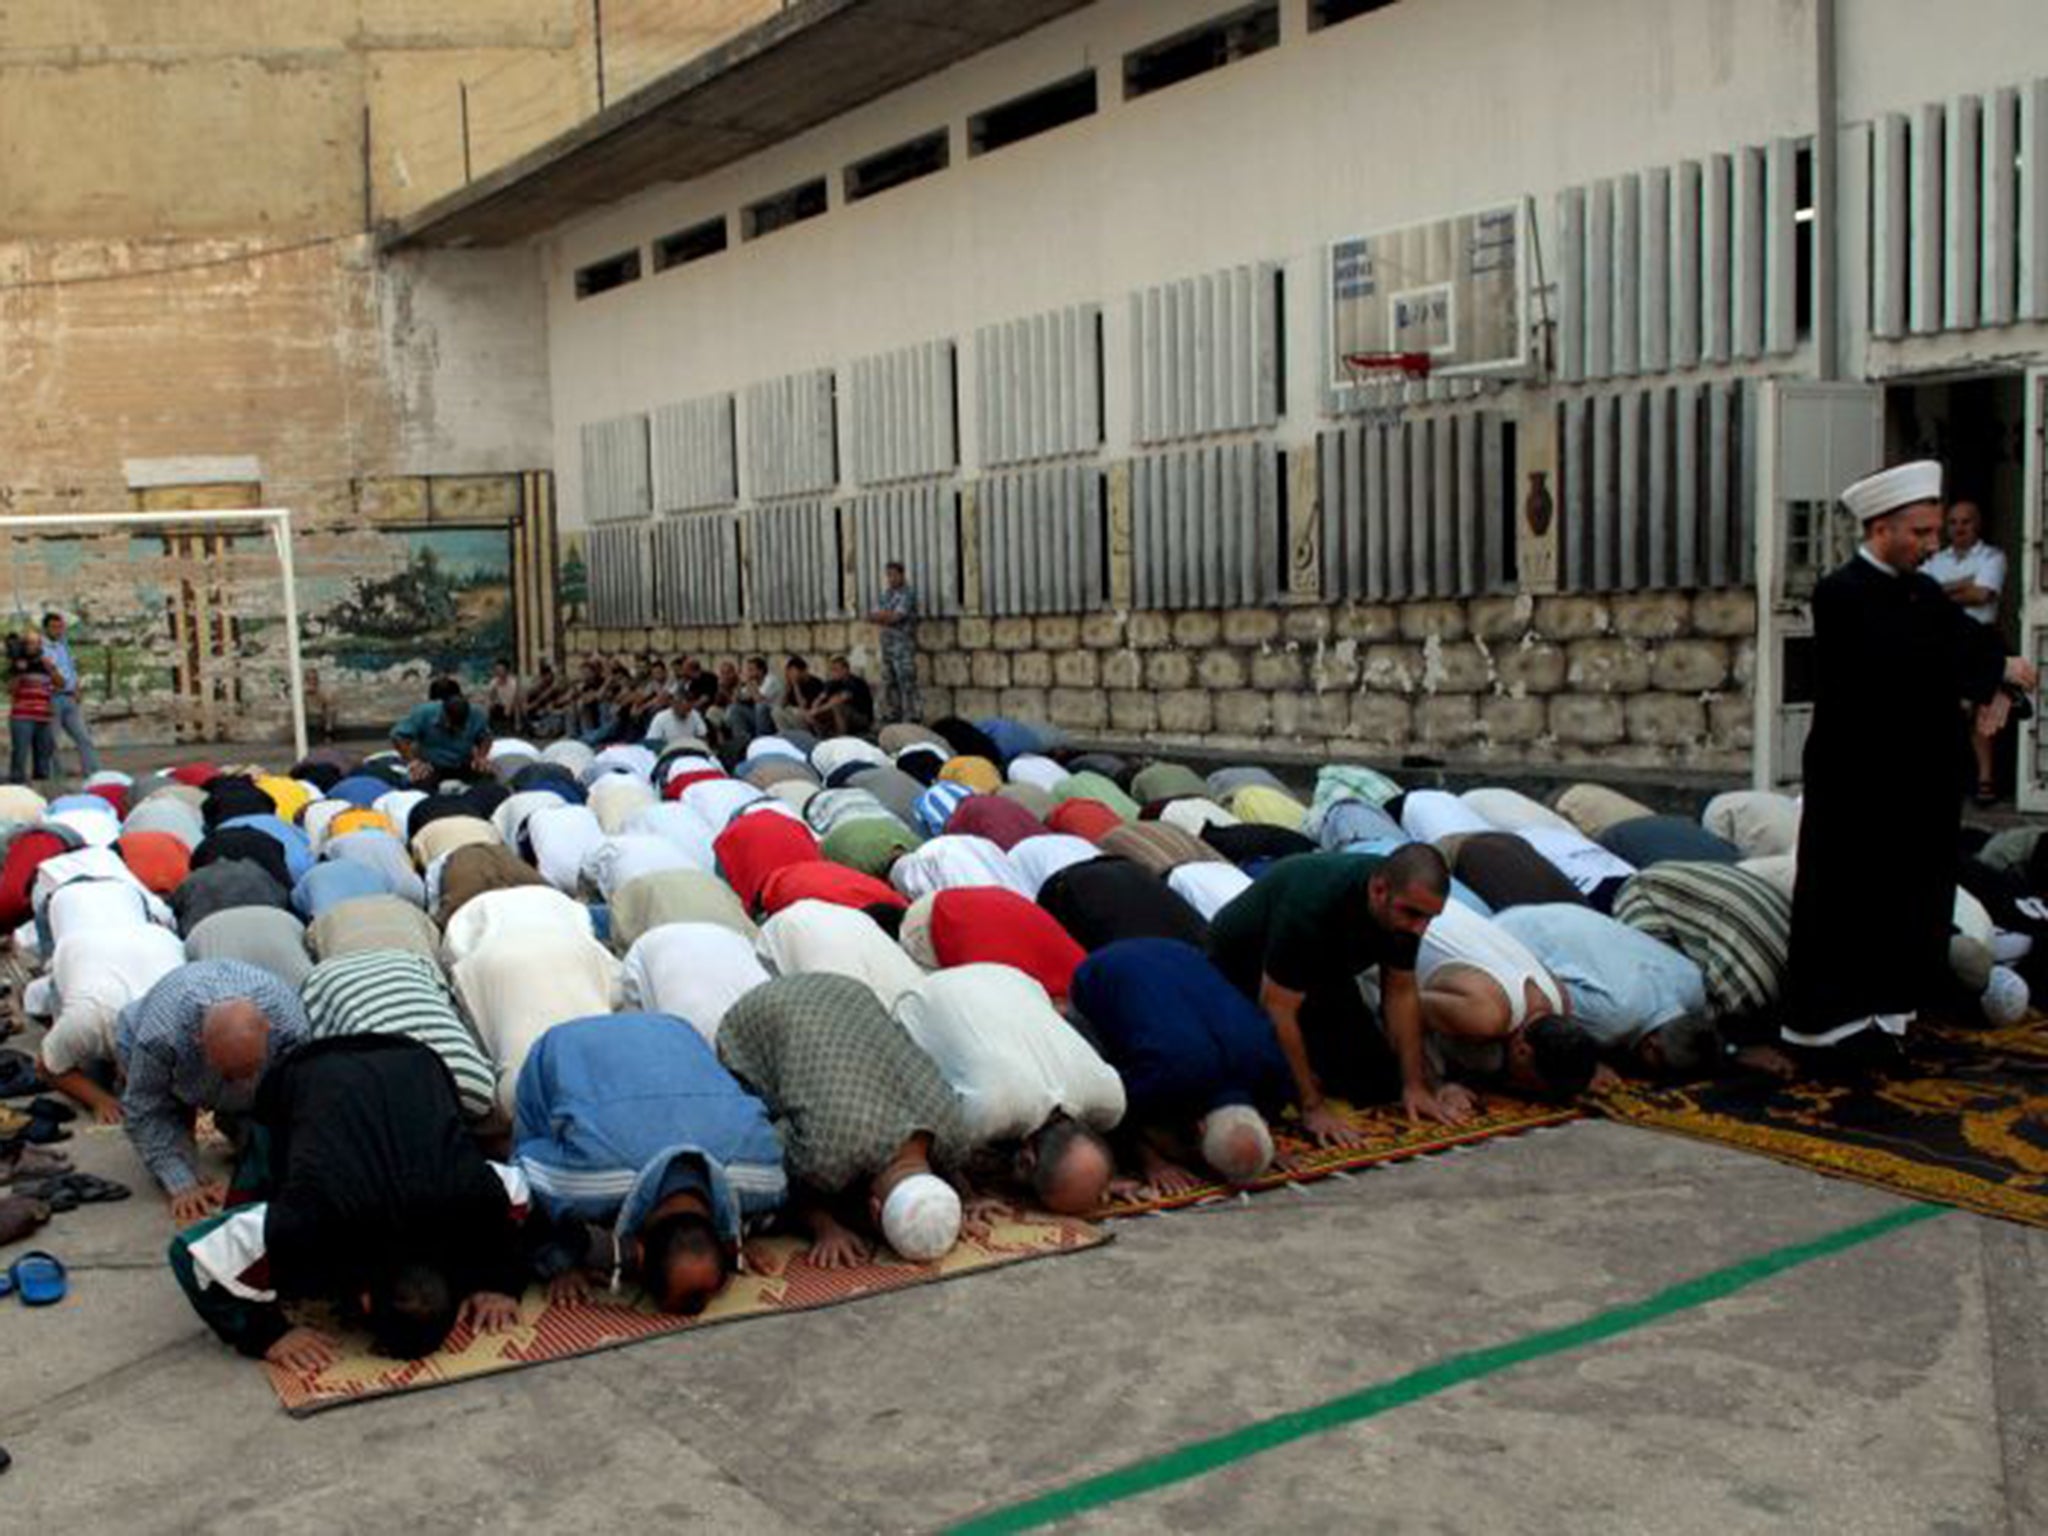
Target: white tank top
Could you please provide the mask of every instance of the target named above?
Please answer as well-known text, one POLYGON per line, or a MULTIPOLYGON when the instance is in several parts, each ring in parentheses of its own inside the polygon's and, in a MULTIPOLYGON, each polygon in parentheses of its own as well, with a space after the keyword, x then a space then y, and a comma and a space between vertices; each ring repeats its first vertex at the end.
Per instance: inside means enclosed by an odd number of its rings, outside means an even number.
POLYGON ((1529 1020, 1528 985, 1533 982, 1555 1015, 1567 1011, 1558 983, 1533 953, 1510 933, 1457 902, 1447 902, 1442 912, 1432 919, 1421 943, 1417 969, 1418 983, 1426 987, 1437 970, 1459 965, 1480 971, 1501 987, 1510 1004, 1510 1029, 1519 1029, 1529 1020))

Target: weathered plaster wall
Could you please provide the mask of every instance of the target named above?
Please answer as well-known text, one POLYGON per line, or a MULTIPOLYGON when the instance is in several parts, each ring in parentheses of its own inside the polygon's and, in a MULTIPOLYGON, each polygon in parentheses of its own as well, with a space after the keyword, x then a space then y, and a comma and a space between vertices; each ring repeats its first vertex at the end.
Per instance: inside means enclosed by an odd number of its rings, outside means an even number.
MULTIPOLYGON (((0 388, 0 513, 39 513, 284 505, 297 513, 299 577, 317 588, 389 579, 416 542, 372 529, 470 523, 515 530, 549 497, 531 483, 552 452, 542 293, 534 257, 524 251, 434 252, 381 263, 371 251, 370 225, 459 185, 462 172, 456 81, 472 79, 483 104, 503 98, 487 143, 473 133, 472 167, 479 172, 562 128, 590 107, 588 7, 571 0, 269 0, 255 7, 216 0, 85 1, 0 8, 0 388), (200 458, 246 465, 230 484, 195 482, 176 468, 200 458)), ((131 540, 125 536, 84 544, 9 543, 0 611, 51 604, 87 617, 80 639, 99 648, 110 735, 273 734, 284 717, 283 666, 270 645, 280 604, 275 563, 233 539, 131 540)), ((413 665, 326 668, 346 722, 380 723, 417 692, 413 665)))

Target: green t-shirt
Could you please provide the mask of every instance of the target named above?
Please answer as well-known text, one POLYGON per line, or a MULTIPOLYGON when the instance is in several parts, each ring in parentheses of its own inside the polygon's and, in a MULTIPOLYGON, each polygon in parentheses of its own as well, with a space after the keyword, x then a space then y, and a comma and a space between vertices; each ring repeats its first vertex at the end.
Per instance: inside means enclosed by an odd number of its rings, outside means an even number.
POLYGON ((449 728, 441 701, 429 701, 413 708, 392 730, 394 739, 410 742, 419 757, 437 769, 448 771, 469 767, 477 746, 487 736, 488 726, 483 712, 472 705, 462 729, 449 728))
POLYGON ((1317 853, 1296 855, 1279 861, 1214 916, 1208 939, 1210 956, 1235 986, 1256 998, 1262 974, 1290 991, 1307 992, 1350 984, 1357 976, 1377 965, 1396 970, 1414 969, 1420 940, 1379 926, 1370 912, 1368 886, 1385 861, 1371 854, 1317 853))

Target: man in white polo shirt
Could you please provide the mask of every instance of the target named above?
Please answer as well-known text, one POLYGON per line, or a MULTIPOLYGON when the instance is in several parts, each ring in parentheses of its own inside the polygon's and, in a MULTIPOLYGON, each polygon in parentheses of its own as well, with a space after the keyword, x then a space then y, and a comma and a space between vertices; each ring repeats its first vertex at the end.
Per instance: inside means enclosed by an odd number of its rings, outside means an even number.
MULTIPOLYGON (((1948 543, 1921 567, 1968 616, 1980 623, 1995 628, 2008 565, 2004 552, 1982 540, 1982 514, 1976 503, 1960 498, 1951 504, 1944 519, 1948 543)), ((1994 737, 1973 732, 1971 738, 1977 773, 1975 801, 1983 806, 1995 802, 1994 737)))

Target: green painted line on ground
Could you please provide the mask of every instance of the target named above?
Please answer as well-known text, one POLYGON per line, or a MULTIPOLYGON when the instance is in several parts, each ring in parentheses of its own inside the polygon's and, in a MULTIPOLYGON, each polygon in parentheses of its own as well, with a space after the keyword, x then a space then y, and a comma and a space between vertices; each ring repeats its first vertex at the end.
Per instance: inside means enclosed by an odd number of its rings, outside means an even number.
POLYGON ((1453 1355, 1399 1377, 1348 1393, 1308 1408, 1279 1415, 971 1517, 949 1528, 952 1536, 987 1536, 1031 1530, 1215 1471, 1239 1461, 1339 1427, 1354 1424, 1467 1383, 1535 1360, 1597 1343, 1724 1298, 1791 1269, 1844 1252, 1947 1212, 1945 1206, 1917 1204, 1806 1241, 1787 1245, 1675 1284, 1644 1299, 1601 1312, 1578 1322, 1536 1332, 1502 1344, 1453 1355))

